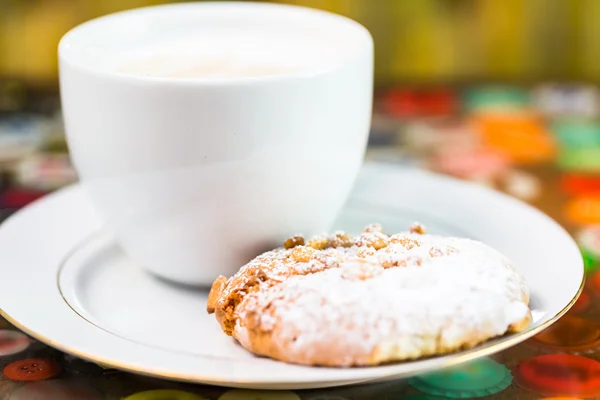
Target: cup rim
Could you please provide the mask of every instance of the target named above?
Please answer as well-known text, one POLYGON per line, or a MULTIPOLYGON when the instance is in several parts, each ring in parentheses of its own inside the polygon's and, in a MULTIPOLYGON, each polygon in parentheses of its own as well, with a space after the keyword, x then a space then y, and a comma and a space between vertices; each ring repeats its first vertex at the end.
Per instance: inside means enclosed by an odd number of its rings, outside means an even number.
POLYGON ((295 79, 312 78, 326 74, 341 68, 345 61, 363 54, 365 50, 372 54, 373 50, 373 40, 369 31, 362 25, 353 19, 331 12, 297 5, 239 1, 204 1, 202 2, 176 3, 150 6, 131 9, 117 12, 91 19, 76 26, 63 35, 58 46, 59 70, 63 70, 61 64, 68 65, 81 71, 92 75, 138 83, 151 83, 177 85, 250 85, 279 82, 284 80, 295 79), (276 74, 253 76, 206 77, 183 78, 139 75, 122 73, 108 68, 96 68, 88 62, 81 61, 72 49, 72 42, 87 34, 90 29, 100 25, 115 23, 121 19, 135 17, 145 13, 150 15, 154 13, 176 11, 186 8, 191 9, 213 9, 226 8, 233 6, 250 10, 262 9, 283 14, 296 15, 300 12, 304 14, 307 19, 316 18, 324 18, 330 20, 332 26, 337 25, 336 29, 351 31, 361 39, 354 42, 354 47, 349 56, 335 63, 293 71, 289 71, 276 74))

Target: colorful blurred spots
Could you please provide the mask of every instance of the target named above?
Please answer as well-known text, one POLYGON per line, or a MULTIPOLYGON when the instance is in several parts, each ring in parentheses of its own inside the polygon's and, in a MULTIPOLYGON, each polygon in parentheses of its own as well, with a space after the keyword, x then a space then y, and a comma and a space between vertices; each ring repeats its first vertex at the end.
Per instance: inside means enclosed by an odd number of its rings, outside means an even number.
POLYGON ((123 400, 206 400, 204 397, 191 393, 178 390, 153 390, 149 391, 140 392, 129 396, 123 400))
POLYGON ((547 329, 535 336, 531 341, 540 346, 550 349, 565 352, 579 353, 597 349, 600 345, 600 324, 593 320, 570 315, 566 315, 547 329))
POLYGON ((600 363, 587 357, 565 354, 548 354, 534 357, 524 361, 517 366, 513 372, 516 383, 526 389, 547 396, 570 396, 593 397, 600 396, 600 363))
POLYGON ((482 358, 475 361, 460 365, 460 366, 415 377, 409 380, 409 384, 422 392, 432 395, 442 396, 450 398, 457 398, 466 399, 491 395, 499 392, 507 388, 512 383, 512 376, 505 366, 489 358, 482 358))

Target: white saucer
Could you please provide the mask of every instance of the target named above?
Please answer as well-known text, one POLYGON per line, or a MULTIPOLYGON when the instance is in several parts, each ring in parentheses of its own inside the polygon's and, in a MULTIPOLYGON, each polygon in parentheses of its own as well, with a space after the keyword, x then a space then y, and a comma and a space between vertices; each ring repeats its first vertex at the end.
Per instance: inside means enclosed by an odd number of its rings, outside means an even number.
POLYGON ((531 290, 535 321, 527 332, 496 339, 474 349, 441 357, 370 368, 335 369, 301 367, 253 357, 223 334, 213 316, 205 312, 206 292, 174 285, 158 280, 132 265, 107 232, 79 186, 73 186, 42 199, 12 217, 0 227, 0 306, 5 317, 22 330, 56 348, 105 365, 137 373, 178 380, 245 388, 292 389, 315 388, 397 378, 452 365, 496 352, 527 339, 553 322, 571 307, 583 287, 584 273, 580 252, 568 234, 552 220, 531 207, 491 190, 424 172, 377 164, 367 164, 359 177, 354 191, 336 227, 355 232, 370 222, 381 222, 387 231, 403 231, 414 220, 424 223, 432 233, 466 236, 483 241, 505 253, 526 276, 531 290))

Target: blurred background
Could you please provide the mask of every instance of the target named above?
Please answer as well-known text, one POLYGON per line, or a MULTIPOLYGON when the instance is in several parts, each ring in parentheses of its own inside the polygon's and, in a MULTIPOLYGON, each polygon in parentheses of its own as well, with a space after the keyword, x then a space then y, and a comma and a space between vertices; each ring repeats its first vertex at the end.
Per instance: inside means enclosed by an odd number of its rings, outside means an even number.
MULTIPOLYGON (((600 182, 595 174, 600 168, 600 125, 597 121, 600 101, 596 85, 600 80, 600 27, 595 16, 600 15, 600 0, 547 1, 537 0, 268 0, 317 8, 345 15, 365 25, 374 36, 376 51, 376 98, 368 158, 423 167, 504 190, 562 218, 565 225, 574 229, 590 223, 600 223, 600 182)), ((62 35, 77 24, 101 15, 131 8, 168 3, 164 0, 0 0, 0 184, 0 210, 5 215, 50 191, 76 181, 76 176, 69 162, 60 113, 57 72, 57 45, 62 35)))
MULTIPOLYGON (((597 80, 600 76, 600 27, 596 18, 600 10, 600 3, 595 0, 550 1, 544 0, 400 0, 269 0, 275 2, 303 5, 327 10, 348 16, 362 23, 371 31, 376 43, 376 77, 379 85, 402 82, 415 83, 461 83, 485 80, 503 81, 507 80, 526 83, 549 79, 574 80, 597 80)), ((60 38, 68 29, 86 20, 109 13, 137 7, 167 3, 163 0, 0 0, 0 78, 17 79, 37 88, 50 90, 56 87, 57 72, 56 47, 60 38)))

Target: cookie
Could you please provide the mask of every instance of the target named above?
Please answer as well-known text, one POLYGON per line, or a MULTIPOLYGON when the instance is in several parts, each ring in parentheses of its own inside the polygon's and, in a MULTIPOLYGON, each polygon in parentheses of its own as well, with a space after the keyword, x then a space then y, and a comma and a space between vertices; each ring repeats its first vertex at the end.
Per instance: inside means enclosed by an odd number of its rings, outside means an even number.
POLYGON ((296 364, 337 367, 368 366, 447 353, 471 347, 497 336, 526 329, 530 325, 529 294, 523 278, 508 259, 495 250, 479 242, 467 239, 428 235, 422 226, 416 224, 407 232, 390 236, 384 233, 379 225, 370 225, 359 235, 354 237, 342 232, 306 240, 301 235, 288 239, 282 247, 262 254, 244 266, 231 278, 219 277, 211 288, 207 311, 213 313, 226 334, 232 336, 246 349, 258 355, 296 364))

